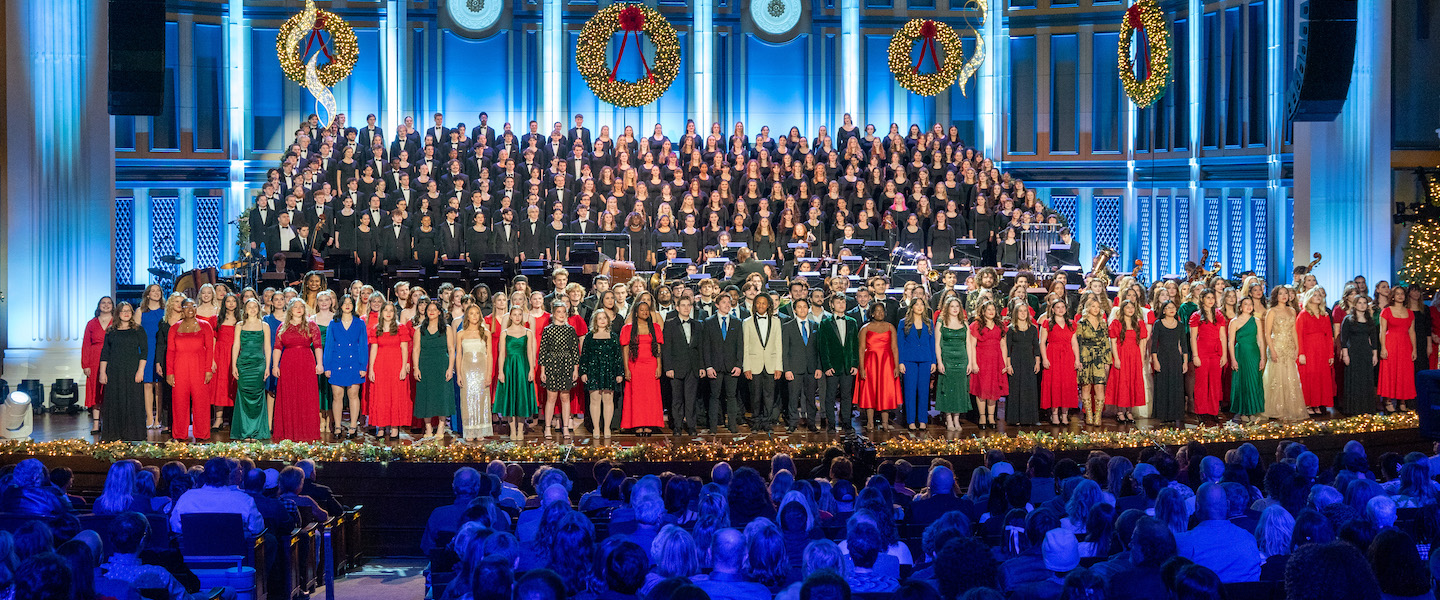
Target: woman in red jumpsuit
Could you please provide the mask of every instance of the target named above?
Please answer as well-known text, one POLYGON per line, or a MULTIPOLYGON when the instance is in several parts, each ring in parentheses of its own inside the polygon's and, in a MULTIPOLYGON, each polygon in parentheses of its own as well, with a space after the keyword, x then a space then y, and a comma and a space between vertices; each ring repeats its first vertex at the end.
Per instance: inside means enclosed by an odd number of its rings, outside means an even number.
POLYGON ((1326 309, 1326 296, 1323 288, 1316 287, 1306 294, 1303 309, 1297 317, 1296 325, 1299 350, 1297 360, 1303 394, 1307 410, 1312 415, 1327 413, 1328 408, 1333 406, 1336 393, 1334 369, 1334 336, 1330 317, 1326 309))
POLYGON ((272 427, 272 439, 279 441, 290 440, 304 442, 320 440, 319 393, 316 376, 323 373, 323 341, 318 326, 307 320, 307 309, 304 301, 296 298, 286 306, 285 318, 278 330, 274 348, 274 371, 278 379, 272 427))
POLYGON ((169 328, 167 336, 166 381, 172 388, 172 437, 177 440, 190 439, 208 440, 210 436, 210 383, 214 374, 214 333, 208 322, 198 319, 196 312, 197 305, 193 299, 186 298, 181 304, 181 320, 169 328), (193 435, 189 431, 193 425, 193 435))
POLYGON ((1192 360, 1195 368, 1195 387, 1194 391, 1195 411, 1198 415, 1218 416, 1222 396, 1221 383, 1223 366, 1228 364, 1225 338, 1226 318, 1218 311, 1216 296, 1212 289, 1201 292, 1198 309, 1191 317, 1189 327, 1192 360))
POLYGON ((86 377, 84 406, 90 409, 91 415, 92 435, 98 435, 100 431, 100 404, 103 399, 103 387, 100 381, 100 365, 105 336, 113 320, 114 302, 110 296, 105 296, 100 299, 93 318, 87 323, 84 333, 81 359, 82 369, 86 377))

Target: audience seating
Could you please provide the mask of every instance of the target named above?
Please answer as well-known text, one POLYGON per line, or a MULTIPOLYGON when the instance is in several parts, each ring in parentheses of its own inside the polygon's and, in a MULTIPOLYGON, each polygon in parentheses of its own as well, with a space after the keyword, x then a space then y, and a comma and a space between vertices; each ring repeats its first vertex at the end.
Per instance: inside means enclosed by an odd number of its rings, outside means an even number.
POLYGON ((1223 585, 1223 597, 1228 600, 1282 600, 1285 596, 1284 588, 1282 582, 1266 581, 1259 582, 1247 582, 1229 583, 1223 585))
POLYGON ((193 569, 221 569, 239 566, 247 566, 255 569, 256 598, 268 597, 269 593, 265 537, 264 533, 252 538, 247 533, 240 515, 232 513, 192 513, 181 516, 182 532, 180 543, 181 551, 187 565, 193 569))

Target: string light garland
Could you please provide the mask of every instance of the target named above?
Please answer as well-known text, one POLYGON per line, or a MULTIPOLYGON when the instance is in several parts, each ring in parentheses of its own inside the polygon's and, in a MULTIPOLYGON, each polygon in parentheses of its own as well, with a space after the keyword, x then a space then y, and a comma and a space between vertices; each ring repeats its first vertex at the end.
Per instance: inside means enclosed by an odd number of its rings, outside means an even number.
MULTIPOLYGON (((984 39, 976 26, 972 26, 970 30, 975 38, 975 44, 974 51, 969 59, 965 63, 960 72, 958 83, 962 96, 967 95, 965 85, 978 69, 985 59, 984 39)), ((980 13, 979 26, 983 26, 989 12, 988 8, 989 0, 970 0, 966 8, 972 8, 980 13)))
MULTIPOLYGON (((0 441, 0 456, 89 457, 106 462, 129 458, 164 460, 182 459, 201 460, 216 456, 248 457, 254 460, 292 462, 306 458, 326 462, 375 462, 480 463, 496 460, 515 462, 592 462, 604 459, 622 462, 764 461, 781 452, 802 459, 821 458, 826 450, 839 445, 834 442, 792 443, 775 440, 735 440, 730 443, 640 444, 631 446, 540 443, 532 444, 498 441, 473 444, 426 442, 410 445, 379 445, 350 441, 340 443, 258 442, 233 442, 212 444, 100 442, 73 439, 47 442, 0 441)), ((1418 416, 1411 412, 1388 415, 1364 415, 1326 421, 1274 422, 1241 425, 1233 423, 1212 427, 1123 431, 1070 432, 1026 431, 1013 435, 972 436, 964 439, 896 438, 877 444, 877 454, 884 457, 970 455, 993 449, 1023 453, 1037 446, 1059 451, 1183 445, 1190 442, 1217 443, 1367 433, 1418 428, 1418 416)))
POLYGON ((1426 198, 1421 201, 1427 210, 1420 211, 1420 218, 1413 223, 1403 249, 1403 265, 1399 272, 1401 279, 1410 285, 1428 289, 1440 289, 1440 219, 1433 217, 1435 207, 1440 206, 1440 178, 1437 178, 1435 170, 1426 170, 1421 174, 1425 185, 1426 198))
POLYGON ((1171 38, 1164 15, 1156 0, 1138 0, 1126 11, 1122 20, 1118 48, 1118 64, 1119 76, 1126 94, 1137 107, 1145 108, 1150 106, 1163 95, 1169 84, 1171 75, 1171 38), (1149 49, 1143 56, 1145 72, 1144 80, 1137 78, 1135 60, 1130 56, 1135 30, 1141 30, 1149 49))
POLYGON ((599 99, 609 104, 624 107, 638 107, 652 103, 665 93, 678 75, 680 64, 681 51, 676 31, 661 13, 646 5, 635 3, 615 3, 601 10, 583 25, 576 47, 576 65, 587 85, 599 99), (615 70, 624 54, 626 44, 633 34, 637 54, 646 68, 646 76, 636 81, 617 80, 615 70), (614 34, 623 31, 625 35, 618 50, 614 66, 608 64, 607 48, 614 34), (641 47, 641 34, 647 36, 655 48, 654 64, 646 63, 641 47))
POLYGON ((340 17, 329 11, 316 9, 313 0, 307 0, 305 10, 293 16, 282 25, 277 36, 276 51, 283 72, 291 80, 302 86, 306 85, 306 65, 312 55, 310 51, 318 44, 317 53, 324 53, 329 62, 316 70, 315 76, 321 85, 327 88, 332 87, 350 75, 359 58, 357 37, 351 27, 340 17), (321 35, 322 31, 330 36, 328 44, 321 35))
POLYGON ((954 84, 966 67, 961 40, 957 32, 943 23, 926 19, 912 19, 899 29, 891 38, 888 57, 889 67, 899 85, 916 94, 924 96, 934 96, 954 84), (922 43, 919 62, 911 64, 911 50, 917 41, 922 43), (933 72, 921 73, 919 68, 928 56, 934 68, 933 72), (937 45, 944 55, 943 62, 937 55, 937 45))

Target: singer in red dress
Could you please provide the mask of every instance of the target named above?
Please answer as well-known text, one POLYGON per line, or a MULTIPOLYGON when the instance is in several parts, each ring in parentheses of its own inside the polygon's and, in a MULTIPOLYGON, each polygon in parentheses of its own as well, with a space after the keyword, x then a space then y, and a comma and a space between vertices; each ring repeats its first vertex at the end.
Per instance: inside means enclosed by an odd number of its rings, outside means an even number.
POLYGON ((198 319, 196 315, 197 306, 194 300, 187 298, 181 304, 181 320, 169 328, 167 335, 166 382, 171 386, 172 412, 171 436, 178 440, 189 439, 209 440, 210 436, 210 383, 214 374, 214 334, 208 322, 198 319))
POLYGON ((236 331, 236 326, 243 317, 238 296, 228 293, 221 301, 221 309, 216 318, 217 323, 215 351, 216 355, 217 375, 212 381, 212 406, 215 410, 213 427, 221 427, 223 412, 218 408, 234 406, 234 379, 231 374, 231 357, 236 331))
POLYGON ((993 301, 983 299, 976 309, 977 320, 971 324, 968 340, 971 360, 970 392, 974 395, 980 414, 980 429, 995 428, 996 424, 993 419, 998 401, 1009 394, 1009 378, 1007 372, 1009 365, 1008 346, 1004 343, 1005 327, 999 318, 999 309, 993 301))
POLYGON ((1324 289, 1317 287, 1306 293, 1303 309, 1298 316, 1296 323, 1299 352, 1297 360, 1304 400, 1310 414, 1324 414, 1327 408, 1333 406, 1336 393, 1334 367, 1334 332, 1330 317, 1326 309, 1326 295, 1324 289))
POLYGON ((653 315, 648 300, 642 298, 637 301, 630 314, 630 322, 623 326, 620 337, 627 383, 625 387, 621 427, 625 429, 640 428, 647 434, 663 426, 664 420, 660 383, 659 348, 664 343, 660 320, 653 315))
POLYGON ((320 435, 319 397, 316 375, 323 373, 323 339, 318 326, 307 320, 307 310, 304 301, 297 298, 291 300, 286 307, 285 318, 279 328, 274 347, 274 369, 277 379, 277 387, 272 428, 272 439, 279 441, 289 440, 303 442, 319 441, 320 435))
POLYGON ((1378 395, 1385 400, 1387 411, 1394 412, 1398 400, 1402 411, 1406 410, 1406 402, 1416 398, 1414 366, 1417 345, 1414 324, 1415 319, 1412 311, 1405 307, 1405 288, 1397 286, 1391 289, 1391 304, 1382 310, 1379 318, 1381 344, 1378 377, 1378 395))
POLYGON ((409 370, 409 346, 414 334, 408 324, 400 324, 397 320, 397 307, 391 303, 385 303, 379 312, 379 318, 374 330, 370 331, 370 369, 367 373, 368 385, 368 424, 378 428, 377 437, 399 438, 399 427, 409 427, 413 420, 413 401, 409 394, 408 378, 409 370))
MULTIPOLYGON (((886 320, 886 309, 883 303, 877 302, 871 305, 868 315, 871 320, 860 331, 860 356, 859 377, 855 389, 856 406, 866 410, 866 430, 874 430, 874 411, 891 411, 900 405, 901 392, 898 368, 898 343, 895 327, 886 320)), ((882 429, 889 430, 889 412, 882 412, 882 429)))
POLYGON ((1195 368, 1195 383, 1194 398, 1196 415, 1218 415, 1222 396, 1221 383, 1223 366, 1228 364, 1225 339, 1228 321, 1216 306, 1216 296, 1212 289, 1201 292, 1198 309, 1191 317, 1189 327, 1192 360, 1195 368))
POLYGON ((99 408, 103 398, 103 387, 100 381, 100 364, 105 335, 113 320, 114 302, 110 296, 105 296, 100 299, 93 318, 88 322, 84 331, 81 360, 82 369, 86 377, 84 406, 91 411, 92 434, 98 434, 100 429, 99 418, 99 408))
POLYGON ((1045 369, 1042 375, 1040 403, 1041 409, 1051 409, 1050 421, 1052 425, 1069 424, 1068 411, 1079 407, 1078 383, 1079 361, 1074 322, 1068 317, 1068 305, 1062 295, 1051 301, 1046 315, 1039 324, 1043 365, 1045 369))
POLYGON ((1118 408, 1116 418, 1119 423, 1133 422, 1130 408, 1146 405, 1144 374, 1149 365, 1143 359, 1147 354, 1145 347, 1148 332, 1140 314, 1139 305, 1133 300, 1126 300, 1120 306, 1118 315, 1109 325, 1110 336, 1114 341, 1112 366, 1107 381, 1106 400, 1118 408))

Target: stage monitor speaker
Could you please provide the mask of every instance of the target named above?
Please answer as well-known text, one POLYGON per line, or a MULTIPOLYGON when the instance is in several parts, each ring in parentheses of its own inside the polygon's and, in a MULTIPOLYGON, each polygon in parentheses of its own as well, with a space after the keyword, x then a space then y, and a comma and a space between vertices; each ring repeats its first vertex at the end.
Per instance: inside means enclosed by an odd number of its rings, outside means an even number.
POLYGON ((109 0, 109 34, 108 113, 114 115, 157 116, 163 112, 165 85, 165 31, 166 6, 164 0, 109 0))
POLYGON ((1422 436, 1431 441, 1440 441, 1440 370, 1424 370, 1416 373, 1416 389, 1417 393, 1416 408, 1419 419, 1419 429, 1422 436))
POLYGON ((1344 106, 1348 94, 1354 62, 1357 30, 1357 0, 1308 0, 1301 5, 1301 20, 1295 72, 1287 96, 1287 114, 1292 121, 1327 122, 1337 118, 1344 106))

